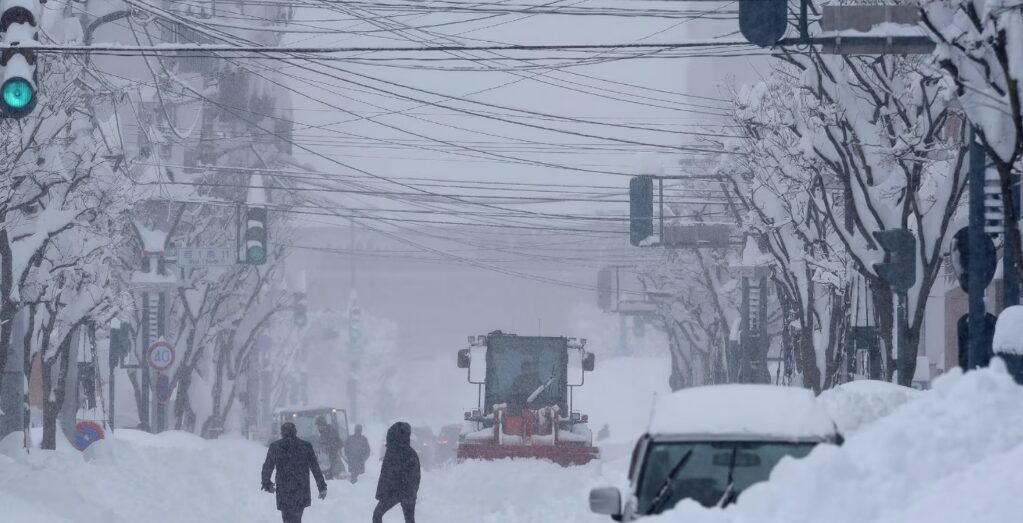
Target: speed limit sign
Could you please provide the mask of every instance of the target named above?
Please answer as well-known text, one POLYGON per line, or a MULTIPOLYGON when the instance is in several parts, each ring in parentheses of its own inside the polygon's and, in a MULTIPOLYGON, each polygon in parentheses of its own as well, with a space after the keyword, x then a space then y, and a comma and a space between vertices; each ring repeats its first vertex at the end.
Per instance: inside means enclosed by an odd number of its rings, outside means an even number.
POLYGON ((175 357, 175 353, 173 348, 169 342, 160 340, 150 344, 147 354, 147 360, 150 367, 158 371, 162 371, 167 369, 173 364, 175 357))

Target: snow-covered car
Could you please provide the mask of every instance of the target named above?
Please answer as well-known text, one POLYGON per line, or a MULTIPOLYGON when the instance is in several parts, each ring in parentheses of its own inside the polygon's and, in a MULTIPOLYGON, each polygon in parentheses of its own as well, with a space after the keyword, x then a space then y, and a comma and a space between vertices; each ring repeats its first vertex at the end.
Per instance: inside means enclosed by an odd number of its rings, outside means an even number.
POLYGON ((626 492, 614 487, 597 488, 590 492, 589 502, 592 512, 608 515, 617 521, 629 521, 643 516, 658 514, 671 508, 682 499, 691 499, 707 507, 724 506, 734 502, 745 489, 756 483, 767 480, 773 467, 783 459, 805 457, 815 446, 824 443, 841 444, 842 438, 834 423, 809 390, 765 385, 718 385, 686 389, 658 398, 648 429, 635 446, 628 474, 629 486, 626 492))

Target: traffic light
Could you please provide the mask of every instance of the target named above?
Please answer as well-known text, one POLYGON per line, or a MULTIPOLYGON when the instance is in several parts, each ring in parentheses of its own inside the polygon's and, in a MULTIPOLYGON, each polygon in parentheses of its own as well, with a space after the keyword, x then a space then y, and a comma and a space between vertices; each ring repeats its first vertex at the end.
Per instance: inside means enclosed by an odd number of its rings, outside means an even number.
POLYGON ((3 0, 0 4, 2 11, 0 15, 0 33, 2 33, 2 53, 0 53, 0 63, 3 67, 3 80, 0 84, 0 116, 10 118, 21 118, 31 113, 37 102, 36 73, 36 57, 34 51, 18 49, 19 46, 33 46, 37 44, 37 16, 39 9, 39 0, 3 0))
POLYGON ((785 34, 787 28, 788 0, 739 0, 739 22, 740 32, 749 42, 762 47, 768 47, 777 43, 785 34))
POLYGON ((267 210, 263 207, 249 207, 246 211, 246 225, 244 238, 245 240, 245 259, 246 263, 259 265, 265 263, 267 258, 267 210))
POLYGON ((306 294, 302 292, 294 292, 293 313, 293 323, 299 327, 304 327, 307 323, 307 317, 306 294))
POLYGON ((875 263, 873 267, 878 276, 885 280, 893 290, 899 293, 906 293, 916 283, 916 239, 912 232, 905 229, 890 229, 886 230, 873 232, 873 236, 885 252, 885 263, 875 263))
POLYGON ((630 179, 630 243, 634 246, 638 246, 649 237, 653 235, 653 178, 649 176, 637 176, 630 179))

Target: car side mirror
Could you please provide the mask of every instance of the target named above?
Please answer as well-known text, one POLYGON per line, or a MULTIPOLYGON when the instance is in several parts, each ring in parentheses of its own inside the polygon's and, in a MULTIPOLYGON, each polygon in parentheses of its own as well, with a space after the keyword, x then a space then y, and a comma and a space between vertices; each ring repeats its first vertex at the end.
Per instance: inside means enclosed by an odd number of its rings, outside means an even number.
POLYGON ((470 365, 470 349, 460 349, 457 354, 457 367, 461 369, 468 369, 470 365))
POLYGON ((586 352, 583 359, 582 366, 584 371, 590 372, 594 371, 595 367, 595 354, 590 352, 586 352))
POLYGON ((621 498, 621 494, 618 488, 612 487, 603 487, 590 490, 589 497, 589 505, 592 512, 598 514, 607 515, 617 519, 621 517, 622 507, 621 498))

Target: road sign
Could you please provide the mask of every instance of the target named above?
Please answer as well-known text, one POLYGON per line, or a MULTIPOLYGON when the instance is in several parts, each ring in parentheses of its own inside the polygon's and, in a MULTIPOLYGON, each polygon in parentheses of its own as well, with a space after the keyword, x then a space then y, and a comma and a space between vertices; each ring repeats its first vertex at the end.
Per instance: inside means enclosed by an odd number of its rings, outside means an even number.
POLYGON ((72 444, 78 451, 83 451, 93 443, 104 438, 105 434, 101 426, 97 423, 93 421, 80 421, 75 426, 72 444))
POLYGON ((963 290, 968 292, 968 279, 972 273, 980 277, 981 287, 985 288, 992 282, 997 266, 997 254, 995 245, 987 234, 982 235, 979 245, 982 246, 980 259, 984 260, 980 268, 970 268, 969 239, 969 227, 962 227, 953 237, 951 244, 950 262, 963 290))
POLYGON ((226 266, 233 265, 238 263, 238 257, 236 249, 229 247, 187 247, 177 249, 177 264, 182 267, 226 266))
POLYGON ((175 353, 173 348, 169 342, 161 340, 151 343, 147 352, 147 360, 150 367, 158 371, 162 371, 167 369, 173 364, 175 357, 175 353))
POLYGON ((160 373, 155 383, 155 392, 157 401, 162 404, 166 404, 169 400, 173 389, 170 378, 166 374, 160 373))

